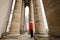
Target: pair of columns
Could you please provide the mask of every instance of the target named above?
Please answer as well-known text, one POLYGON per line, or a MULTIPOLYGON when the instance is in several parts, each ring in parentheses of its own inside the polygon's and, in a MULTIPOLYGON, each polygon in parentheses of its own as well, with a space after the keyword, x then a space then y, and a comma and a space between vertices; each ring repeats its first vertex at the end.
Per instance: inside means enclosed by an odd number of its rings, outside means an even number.
MULTIPOLYGON (((60 30, 59 32, 60 28, 60 20, 59 22, 60 18, 60 3, 59 5, 60 1, 60 0, 56 1, 58 0, 42 0, 43 2, 46 14, 47 22, 48 23, 49 35, 53 36, 54 37, 60 37, 60 30)), ((36 35, 40 34, 39 35, 41 38, 43 36, 44 38, 44 33, 46 35, 47 33, 45 28, 44 27, 43 17, 42 12, 41 3, 39 1, 41 0, 31 0, 32 2, 31 6, 32 4, 31 8, 33 5, 34 18, 35 30, 36 35), (43 34, 43 35, 42 36, 42 34, 43 34)), ((32 20, 32 18, 29 19, 32 20)), ((30 1, 30 3, 31 3, 31 2, 30 1)), ((32 16, 31 15, 31 17, 32 17, 32 16)), ((45 37, 46 37, 47 36, 45 36, 45 37)))
MULTIPOLYGON (((29 5, 30 9, 30 16, 29 14, 30 18, 30 22, 33 22, 33 27, 35 25, 35 33, 37 37, 38 35, 43 37, 47 37, 45 35, 47 34, 46 30, 44 26, 43 17, 42 10, 41 12, 42 8, 41 10, 41 5, 39 0, 30 0, 30 7, 29 5), (34 23, 35 23, 36 24, 34 24, 34 23)), ((21 25, 20 24, 24 25, 21 23, 21 19, 25 17, 23 15, 24 13, 24 6, 23 4, 25 3, 22 3, 22 0, 17 0, 15 8, 13 17, 11 26, 10 31, 10 32, 14 34, 15 32, 15 34, 19 34, 20 32, 20 27, 21 25), (21 11, 22 10, 23 10, 23 12, 21 11), (22 15, 21 12, 22 13, 23 13, 22 15), (21 14, 22 16, 21 18, 21 14), (23 9, 22 9, 22 8, 23 8, 23 9)), ((10 34, 10 36, 11 36, 11 35, 10 34)))
MULTIPOLYGON (((57 1, 57 0, 42 0, 43 1, 44 7, 45 8, 45 13, 46 13, 47 23, 48 23, 49 35, 54 37, 60 37, 60 31, 59 30, 60 30, 60 21, 59 20, 60 20, 60 4, 59 4, 60 3, 60 0, 57 1)), ((43 16, 42 16, 42 8, 41 8, 41 3, 39 2, 39 0, 32 0, 32 4, 29 5, 33 5, 31 7, 33 6, 33 12, 34 12, 34 24, 35 24, 35 32, 37 35, 40 34, 40 37, 42 33, 43 35, 46 34, 46 31, 44 27, 43 16)), ((33 19, 31 18, 32 16, 30 17, 30 22, 33 19)), ((32 13, 30 13, 30 16, 32 13)), ((30 2, 31 3, 31 2, 30 2)), ((32 9, 32 8, 31 9, 32 9)))

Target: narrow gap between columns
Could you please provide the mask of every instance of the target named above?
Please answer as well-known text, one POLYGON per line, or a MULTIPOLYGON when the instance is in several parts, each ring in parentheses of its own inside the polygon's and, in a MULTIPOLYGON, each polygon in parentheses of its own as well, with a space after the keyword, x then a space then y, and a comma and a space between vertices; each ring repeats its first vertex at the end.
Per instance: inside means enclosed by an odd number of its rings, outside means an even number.
POLYGON ((27 32, 29 29, 29 7, 27 5, 25 8, 25 25, 27 32))

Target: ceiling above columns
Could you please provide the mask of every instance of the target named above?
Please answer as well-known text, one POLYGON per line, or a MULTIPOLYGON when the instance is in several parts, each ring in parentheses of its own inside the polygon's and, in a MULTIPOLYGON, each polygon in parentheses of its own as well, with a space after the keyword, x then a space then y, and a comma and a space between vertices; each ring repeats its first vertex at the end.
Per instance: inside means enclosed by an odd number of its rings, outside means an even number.
POLYGON ((25 6, 29 6, 30 2, 30 0, 22 0, 25 2, 25 6))

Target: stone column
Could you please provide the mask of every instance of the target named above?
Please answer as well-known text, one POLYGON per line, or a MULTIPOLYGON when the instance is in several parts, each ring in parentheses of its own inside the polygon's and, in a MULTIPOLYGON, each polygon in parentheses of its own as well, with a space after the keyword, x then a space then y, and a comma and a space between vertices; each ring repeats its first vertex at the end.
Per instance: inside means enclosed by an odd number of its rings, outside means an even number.
POLYGON ((48 24, 49 32, 50 35, 53 36, 58 37, 56 36, 60 37, 60 0, 45 0, 47 1, 43 0, 44 5, 46 14, 48 24))
POLYGON ((32 23, 33 23, 33 32, 35 32, 35 28, 34 19, 34 15, 33 6, 33 2, 32 1, 34 0, 30 0, 29 12, 29 24, 32 23))
POLYGON ((24 27, 25 23, 24 25, 25 15, 25 9, 24 0, 22 4, 23 5, 22 8, 21 20, 21 22, 20 33, 24 33, 24 27))
POLYGON ((42 12, 41 5, 39 0, 33 0, 34 10, 34 15, 35 27, 35 37, 48 37, 46 30, 44 25, 42 12))
POLYGON ((0 39, 2 35, 2 32, 3 34, 6 30, 7 26, 10 13, 11 6, 12 4, 12 0, 0 0, 0 39))
POLYGON ((6 35, 6 38, 18 38, 19 35, 20 37, 20 28, 21 24, 20 26, 21 22, 21 18, 22 8, 22 0, 16 0, 15 8, 14 11, 12 20, 9 33, 6 35))

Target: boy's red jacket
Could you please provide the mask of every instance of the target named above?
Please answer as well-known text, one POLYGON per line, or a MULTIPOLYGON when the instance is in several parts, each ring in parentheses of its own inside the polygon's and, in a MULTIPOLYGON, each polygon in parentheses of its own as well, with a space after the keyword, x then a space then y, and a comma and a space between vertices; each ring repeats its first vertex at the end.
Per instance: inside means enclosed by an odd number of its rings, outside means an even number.
POLYGON ((33 25, 34 24, 30 23, 29 28, 29 30, 33 30, 33 25))

